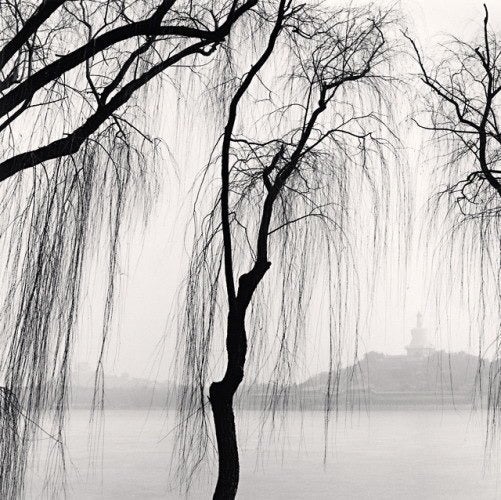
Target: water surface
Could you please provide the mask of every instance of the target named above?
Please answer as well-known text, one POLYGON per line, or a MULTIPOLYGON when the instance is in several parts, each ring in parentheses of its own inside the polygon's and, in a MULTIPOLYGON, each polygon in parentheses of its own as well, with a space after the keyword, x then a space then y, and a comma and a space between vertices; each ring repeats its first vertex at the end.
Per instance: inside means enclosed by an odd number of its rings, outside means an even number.
MULTIPOLYGON (((490 461, 484 462, 484 422, 481 416, 467 411, 384 411, 374 410, 369 413, 341 414, 336 422, 332 419, 327 458, 324 464, 324 415, 320 412, 290 412, 285 423, 277 420, 273 434, 261 425, 260 412, 244 411, 239 414, 242 472, 239 494, 243 499, 501 499, 500 469, 495 450, 490 461)), ((161 411, 107 411, 105 415, 103 447, 91 464, 88 437, 88 412, 79 410, 71 412, 68 430, 68 499, 175 499, 184 497, 169 485, 169 468, 173 452, 173 417, 161 411)), ((41 490, 44 459, 39 459, 28 482, 27 498, 44 498, 41 490)), ((204 477, 194 488, 188 498, 211 498, 212 477, 204 477)))

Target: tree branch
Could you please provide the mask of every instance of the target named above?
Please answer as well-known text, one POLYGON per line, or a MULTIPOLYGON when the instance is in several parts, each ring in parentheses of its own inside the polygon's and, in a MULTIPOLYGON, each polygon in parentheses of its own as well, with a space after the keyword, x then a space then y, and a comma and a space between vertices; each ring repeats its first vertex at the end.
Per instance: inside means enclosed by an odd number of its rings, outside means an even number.
POLYGON ((228 34, 231 27, 237 19, 256 4, 258 0, 249 0, 240 7, 230 13, 223 24, 213 31, 202 30, 185 26, 161 26, 158 12, 164 12, 168 6, 173 4, 174 0, 162 4, 150 18, 113 29, 91 40, 87 43, 67 54, 35 73, 29 78, 25 80, 7 94, 0 98, 0 117, 5 115, 48 83, 55 80, 67 72, 106 49, 119 42, 139 36, 167 36, 189 38, 196 38, 208 42, 217 43, 222 41, 228 34))
POLYGON ((88 137, 98 130, 101 125, 141 87, 167 68, 175 64, 185 57, 201 52, 208 42, 201 41, 184 49, 174 56, 167 59, 139 77, 126 85, 111 98, 109 102, 98 107, 97 111, 86 120, 84 124, 68 135, 47 145, 28 152, 19 154, 0 163, 0 182, 20 171, 59 157, 75 154, 88 137))
POLYGON ((24 25, 8 42, 0 51, 0 72, 9 61, 15 54, 29 39, 38 29, 58 8, 64 4, 66 0, 43 0, 39 6, 27 20, 24 25))

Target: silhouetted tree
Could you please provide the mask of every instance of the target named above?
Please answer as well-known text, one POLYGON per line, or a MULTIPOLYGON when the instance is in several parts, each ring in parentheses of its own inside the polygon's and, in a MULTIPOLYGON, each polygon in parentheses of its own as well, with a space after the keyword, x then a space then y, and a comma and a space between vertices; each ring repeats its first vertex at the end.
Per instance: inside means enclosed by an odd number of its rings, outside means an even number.
POLYGON ((427 68, 414 41, 409 38, 413 46, 421 72, 421 80, 430 91, 432 98, 429 102, 429 111, 432 122, 430 126, 420 125, 436 133, 437 139, 447 142, 448 150, 451 156, 449 165, 454 176, 448 190, 454 197, 460 211, 466 216, 471 216, 497 213, 500 207, 501 188, 500 171, 496 169, 501 141, 501 134, 498 121, 498 96, 501 91, 501 53, 495 33, 489 32, 487 6, 485 12, 483 35, 481 40, 470 43, 455 39, 447 49, 446 57, 431 69, 427 68), (465 179, 460 177, 466 172, 465 179))
MULTIPOLYGON (((347 270, 350 251, 347 233, 350 197, 354 195, 361 202, 366 189, 375 196, 377 182, 370 167, 375 159, 384 172, 384 153, 393 148, 383 139, 389 117, 383 120, 384 94, 381 90, 387 78, 391 46, 384 36, 394 22, 391 13, 372 8, 333 9, 295 4, 289 0, 281 0, 278 6, 269 3, 261 19, 273 19, 263 51, 242 77, 231 81, 225 90, 229 95, 224 131, 220 140, 220 155, 209 164, 221 166, 215 182, 207 169, 204 176, 219 185, 215 205, 201 223, 193 252, 187 287, 187 298, 182 340, 185 344, 185 392, 181 401, 182 418, 181 451, 188 453, 204 439, 183 418, 204 413, 205 389, 212 360, 211 345, 219 311, 225 316, 226 360, 222 379, 210 385, 209 398, 214 420, 219 462, 218 478, 214 498, 235 498, 239 481, 239 460, 234 410, 234 397, 244 377, 248 352, 262 343, 262 329, 272 328, 266 310, 278 308, 279 354, 270 377, 289 377, 300 340, 304 338, 305 314, 312 297, 311 286, 323 268, 328 278, 331 367, 327 391, 327 407, 335 394, 342 347, 342 328, 347 302, 355 315, 357 306, 346 290, 355 285, 354 274, 347 270), (274 260, 279 264, 268 295, 263 295, 262 282, 274 260), (225 280, 224 298, 219 296, 218 283, 225 280)), ((195 458, 197 465, 203 458, 202 450, 195 458)), ((184 463, 188 462, 188 455, 182 455, 184 463)))
POLYGON ((0 178, 2 182, 1 221, 1 239, 7 262, 3 263, 6 294, 2 317, 2 345, 1 372, 6 388, 0 392, 3 421, 0 448, 0 498, 13 498, 21 492, 29 444, 45 409, 55 409, 54 428, 55 441, 61 450, 69 364, 79 306, 84 264, 90 260, 89 250, 105 246, 109 252, 108 279, 104 296, 103 341, 96 379, 96 404, 102 400, 102 361, 106 336, 111 319, 120 229, 127 220, 128 207, 142 197, 146 208, 151 202, 153 191, 145 192, 153 177, 151 156, 158 142, 152 137, 147 112, 154 107, 140 100, 139 91, 170 68, 170 81, 176 86, 176 77, 183 65, 195 70, 220 46, 224 46, 234 24, 257 4, 257 0, 224 0, 208 2, 164 0, 116 0, 100 1, 42 0, 0 0, 0 178))

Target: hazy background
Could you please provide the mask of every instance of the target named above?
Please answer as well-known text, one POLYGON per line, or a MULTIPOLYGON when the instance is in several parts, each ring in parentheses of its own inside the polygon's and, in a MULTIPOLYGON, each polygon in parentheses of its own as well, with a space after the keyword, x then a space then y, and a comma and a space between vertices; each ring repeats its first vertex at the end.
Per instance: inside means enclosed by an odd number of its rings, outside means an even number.
MULTIPOLYGON (((128 372, 131 376, 163 379, 169 377, 169 367, 173 358, 176 333, 174 322, 168 320, 175 316, 189 249, 189 233, 186 229, 186 221, 192 208, 193 194, 191 190, 197 174, 203 166, 213 142, 208 129, 194 124, 198 105, 202 114, 203 101, 192 104, 188 115, 167 93, 161 96, 161 104, 155 117, 161 127, 161 136, 169 148, 164 149, 164 163, 158 166, 161 176, 161 192, 144 234, 131 238, 128 262, 123 262, 121 278, 122 298, 115 314, 119 320, 111 338, 105 370, 110 373, 128 372)), ((444 304, 437 306, 426 279, 432 265, 425 251, 425 244, 419 237, 424 218, 424 210, 430 191, 430 173, 434 167, 432 148, 426 142, 429 137, 402 117, 401 132, 406 149, 401 154, 408 162, 401 167, 409 169, 409 182, 414 191, 412 237, 408 265, 393 265, 383 270, 372 308, 373 314, 361 333, 361 352, 373 350, 389 353, 401 353, 410 339, 409 329, 414 325, 417 311, 422 311, 432 344, 439 349, 476 352, 476 338, 466 324, 462 304, 453 300, 447 304, 447 313, 444 304)), ((413 36, 428 56, 433 56, 433 48, 447 33, 463 36, 477 32, 481 27, 483 16, 482 0, 412 0, 393 4, 400 8, 407 21, 409 34, 413 36)), ((89 296, 82 313, 82 331, 75 352, 75 362, 95 362, 100 335, 98 318, 99 304, 89 296)), ((314 332, 307 346, 310 374, 325 369, 326 360, 321 356, 322 331, 314 332)), ((491 0, 488 4, 493 28, 501 29, 501 5, 491 0)), ((388 244, 388 262, 404 262, 395 244, 388 244)), ((405 59, 405 65, 396 69, 401 73, 418 71, 409 58, 405 59)), ((338 6, 349 2, 334 2, 338 6)), ((376 0, 375 5, 387 4, 376 0)))

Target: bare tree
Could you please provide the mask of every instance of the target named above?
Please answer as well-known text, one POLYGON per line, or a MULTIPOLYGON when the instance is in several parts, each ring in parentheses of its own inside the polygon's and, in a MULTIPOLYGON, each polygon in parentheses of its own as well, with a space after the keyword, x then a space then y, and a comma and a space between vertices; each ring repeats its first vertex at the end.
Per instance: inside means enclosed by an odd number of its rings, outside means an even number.
MULTIPOLYGON (((295 4, 289 0, 281 0, 277 8, 271 4, 261 18, 274 20, 262 52, 244 75, 230 84, 231 97, 227 108, 225 129, 220 141, 220 155, 210 163, 220 165, 219 186, 214 207, 201 222, 188 276, 186 311, 181 340, 185 342, 184 391, 181 401, 182 417, 204 414, 205 388, 212 364, 211 346, 219 309, 224 310, 226 334, 226 359, 221 380, 210 384, 209 398, 214 420, 220 468, 213 498, 235 498, 239 481, 239 461, 234 409, 235 395, 244 378, 248 354, 262 342, 260 329, 272 328, 265 311, 278 306, 280 349, 272 375, 290 376, 300 339, 304 337, 305 313, 312 296, 310 287, 321 267, 327 271, 330 299, 337 293, 341 304, 349 299, 343 288, 354 275, 344 270, 350 252, 347 231, 349 197, 353 194, 351 183, 355 178, 357 196, 362 196, 364 181, 375 196, 376 189, 370 166, 375 158, 384 171, 384 156, 391 148, 383 138, 388 126, 381 114, 384 100, 382 86, 386 80, 391 47, 384 37, 394 20, 390 13, 368 8, 350 8, 333 10, 295 4), (273 259, 279 263, 267 296, 263 291, 263 279, 270 269, 273 259), (225 293, 220 304, 219 281, 225 282, 225 293), (264 69, 275 64, 271 76, 264 69), (276 74, 285 74, 285 85, 276 74)), ((346 310, 332 299, 329 323, 331 327, 329 385, 327 389, 327 407, 335 393, 342 341, 339 335, 346 310)), ((180 448, 186 453, 203 440, 183 419, 180 448)), ((194 457, 197 464, 203 459, 203 452, 194 457)), ((203 174, 213 180, 208 171, 203 174)), ((348 307, 356 309, 354 301, 348 307)))
POLYGON ((447 49, 447 57, 429 71, 414 41, 408 38, 413 46, 421 72, 421 79, 433 96, 428 109, 432 120, 431 126, 421 125, 425 128, 435 132, 438 139, 448 141, 451 154, 451 166, 457 168, 465 158, 474 160, 475 169, 470 166, 465 179, 454 180, 448 190, 455 195, 459 209, 464 215, 497 211, 501 194, 500 172, 496 168, 501 137, 497 115, 497 98, 501 90, 500 52, 495 34, 489 31, 487 8, 484 4, 485 14, 482 40, 470 43, 455 39, 447 49))
MULTIPOLYGON (((9 150, 3 151, 0 166, 0 181, 18 172, 49 160, 76 153, 85 141, 111 117, 116 127, 126 126, 126 118, 115 114, 132 97, 135 92, 167 68, 175 66, 189 56, 210 54, 227 37, 234 22, 244 13, 256 4, 258 0, 221 2, 210 8, 190 2, 177 8, 175 0, 131 2, 111 1, 102 3, 59 0, 46 0, 36 8, 29 2, 10 0, 2 2, 2 34, 4 44, 0 53, 0 68, 2 72, 0 104, 1 131, 8 130, 15 134, 17 120, 30 109, 41 108, 41 116, 47 116, 49 106, 82 108, 77 117, 80 123, 74 127, 64 122, 63 138, 54 140, 50 134, 46 145, 43 137, 39 140, 42 144, 25 152, 9 155, 9 150)), ((19 149, 19 140, 14 140, 14 147, 19 149)))
POLYGON ((154 177, 152 169, 157 141, 153 138, 145 101, 141 101, 140 91, 158 75, 176 86, 176 77, 184 66, 196 71, 219 46, 224 47, 234 24, 257 4, 257 0, 226 0, 207 2, 164 0, 80 0, 0 0, 0 178, 2 182, 1 221, 1 240, 7 261, 4 266, 5 305, 2 312, 2 346, 1 371, 5 387, 1 394, 2 422, 0 452, 0 497, 13 499, 22 489, 28 449, 46 408, 54 410, 54 441, 62 453, 64 414, 67 398, 68 370, 80 302, 84 266, 91 260, 90 250, 105 246, 108 251, 108 279, 105 285, 101 354, 96 375, 96 404, 102 401, 102 362, 107 334, 111 320, 118 262, 117 254, 122 226, 130 220, 130 206, 142 199, 146 209, 153 197, 145 189, 154 177))
MULTIPOLYGON (((466 41, 454 37, 444 46, 439 62, 432 62, 425 59, 414 40, 406 36, 412 46, 419 69, 419 76, 426 89, 424 112, 427 121, 416 119, 417 125, 432 132, 438 149, 438 158, 442 173, 435 176, 442 182, 438 198, 439 202, 445 200, 445 213, 443 218, 439 217, 439 208, 435 203, 432 215, 447 232, 441 239, 449 266, 443 266, 443 257, 438 266, 448 274, 447 293, 448 300, 455 289, 465 296, 470 316, 469 320, 478 338, 480 364, 490 348, 494 358, 499 358, 501 351, 501 339, 498 322, 501 294, 501 255, 499 251, 501 240, 501 170, 499 166, 501 149, 500 108, 501 80, 501 53, 498 34, 490 28, 488 7, 484 4, 485 15, 481 32, 473 41, 466 41), (486 340, 486 331, 495 338, 493 342, 486 340), (450 224, 444 225, 445 218, 450 224)), ((501 380, 497 362, 490 365, 488 396, 489 423, 495 424, 501 403, 501 380)), ((478 385, 482 392, 481 366, 478 367, 478 385)), ((436 284, 440 279, 438 273, 433 277, 436 284)), ((430 235, 438 234, 430 230, 430 235)))

